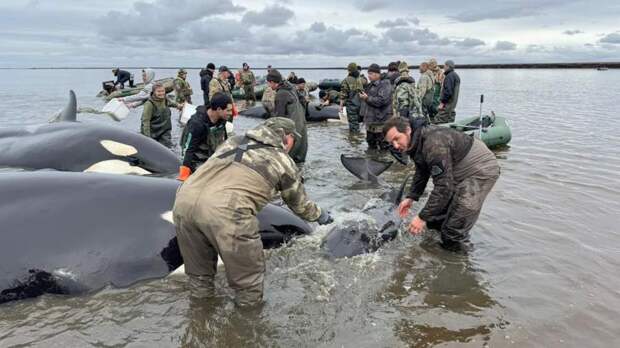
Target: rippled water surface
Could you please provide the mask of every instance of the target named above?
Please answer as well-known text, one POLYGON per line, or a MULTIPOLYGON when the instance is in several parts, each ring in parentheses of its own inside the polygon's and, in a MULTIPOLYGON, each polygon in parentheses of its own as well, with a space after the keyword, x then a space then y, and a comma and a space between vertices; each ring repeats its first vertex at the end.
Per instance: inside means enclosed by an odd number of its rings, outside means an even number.
MULTIPOLYGON (((514 137, 509 147, 496 151, 503 172, 487 200, 479 220, 472 232, 473 250, 467 256, 446 252, 437 247, 432 235, 414 237, 404 235, 374 254, 333 261, 320 256, 319 243, 326 230, 319 227, 314 235, 296 240, 286 247, 268 252, 264 307, 258 312, 241 312, 233 307, 224 277, 218 277, 219 296, 211 302, 192 303, 183 276, 141 283, 127 289, 107 288, 96 293, 76 297, 50 296, 0 306, 0 346, 83 347, 221 346, 310 347, 320 346, 373 347, 487 346, 539 346, 608 347, 620 345, 620 230, 620 163, 616 100, 620 94, 620 71, 572 70, 459 70, 463 84, 456 118, 478 114, 478 94, 485 94, 485 110, 510 118, 514 137)), ((399 183, 411 169, 396 164, 383 176, 386 182, 379 188, 362 185, 339 164, 340 153, 363 155, 366 147, 362 139, 350 139, 342 126, 332 123, 309 125, 310 151, 304 171, 309 195, 331 210, 337 221, 365 217, 358 212, 366 202, 399 183)), ((102 81, 110 78, 109 70, 6 70, 0 90, 0 121, 4 127, 44 122, 66 103, 68 88, 76 90, 79 106, 100 107, 104 103, 95 97, 102 81)), ((343 71, 304 71, 297 74, 311 80, 345 75, 343 71)), ((135 111, 120 125, 138 131, 140 114, 135 111)), ((189 70, 195 100, 201 100, 197 71, 189 70)), ((258 121, 240 117, 237 122, 238 131, 254 126, 258 121)), ((81 115, 83 122, 114 122, 98 116, 81 115)), ((171 76, 175 70, 160 70, 157 77, 171 76)))

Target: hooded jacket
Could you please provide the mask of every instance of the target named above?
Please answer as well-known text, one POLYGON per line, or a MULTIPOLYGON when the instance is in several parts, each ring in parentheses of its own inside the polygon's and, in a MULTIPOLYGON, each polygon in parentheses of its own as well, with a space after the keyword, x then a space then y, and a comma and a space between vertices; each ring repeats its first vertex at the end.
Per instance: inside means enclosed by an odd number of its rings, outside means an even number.
POLYGON ((128 103, 133 107, 138 106, 143 104, 150 98, 153 86, 153 82, 155 77, 155 73, 154 70, 146 68, 144 71, 146 78, 144 81, 144 86, 140 92, 136 95, 130 96, 123 98, 124 101, 128 103))
POLYGON ((401 75, 396 79, 395 84, 393 103, 394 112, 398 115, 405 118, 409 118, 420 114, 420 101, 415 88, 415 81, 411 76, 405 75, 401 75))
POLYGON ((296 131, 302 136, 301 139, 296 139, 295 145, 291 151, 290 155, 296 163, 304 163, 306 158, 308 145, 307 140, 307 130, 305 116, 305 110, 300 102, 296 87, 287 81, 284 81, 278 85, 276 92, 274 110, 274 116, 288 118, 294 121, 296 126, 296 131))
POLYGON ((392 87, 389 78, 385 75, 381 75, 386 77, 379 80, 370 82, 366 88, 366 92, 368 97, 362 104, 361 115, 362 115, 367 126, 374 124, 381 124, 391 117, 392 117, 392 87))

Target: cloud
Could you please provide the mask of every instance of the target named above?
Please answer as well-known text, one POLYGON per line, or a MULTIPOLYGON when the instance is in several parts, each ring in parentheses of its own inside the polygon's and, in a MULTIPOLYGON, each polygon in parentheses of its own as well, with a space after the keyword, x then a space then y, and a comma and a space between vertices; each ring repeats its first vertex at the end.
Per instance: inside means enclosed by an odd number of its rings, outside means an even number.
POLYGON ((611 33, 606 35, 598 41, 601 43, 615 45, 620 44, 620 33, 616 32, 615 33, 611 33))
POLYGON ((325 32, 327 28, 323 22, 315 22, 310 26, 309 30, 318 33, 325 32))
POLYGON ((254 11, 249 11, 245 13, 242 19, 242 22, 250 25, 270 27, 276 27, 286 25, 290 19, 294 18, 294 12, 287 8, 277 4, 275 5, 265 7, 262 11, 258 12, 254 11))
POLYGON ((99 32, 102 36, 117 40, 130 37, 173 37, 184 24, 217 14, 233 13, 243 11, 243 8, 235 5, 229 0, 180 0, 176 1, 158 0, 153 3, 148 3, 140 1, 134 3, 133 10, 128 13, 124 13, 117 11, 111 11, 97 21, 99 32))
POLYGON ((491 2, 484 4, 474 1, 475 7, 457 14, 449 17, 460 22, 476 22, 486 20, 504 19, 534 16, 542 13, 550 8, 554 8, 558 5, 566 5, 570 0, 510 0, 502 2, 491 2))
POLYGON ((424 29, 395 27, 387 30, 383 33, 384 37, 388 40, 399 43, 408 42, 415 42, 421 45, 447 45, 451 43, 451 41, 444 38, 440 38, 438 34, 432 32, 427 28, 424 29))
POLYGON ((573 35, 585 33, 583 31, 579 30, 565 30, 563 33, 563 34, 571 36, 573 35))
POLYGON ((470 48, 480 46, 484 46, 485 42, 479 39, 473 38, 465 38, 465 39, 458 41, 454 41, 455 46, 459 47, 470 48))
POLYGON ((497 41, 495 46, 494 48, 495 50, 504 51, 508 51, 515 50, 517 46, 515 43, 508 41, 497 41))
POLYGON ((366 12, 374 11, 380 9, 382 9, 388 7, 389 3, 388 1, 380 0, 361 0, 356 7, 360 9, 361 11, 366 12))
POLYGON ((402 18, 398 18, 394 20, 383 20, 376 24, 375 27, 380 28, 387 28, 400 27, 409 26, 410 22, 407 20, 402 18))

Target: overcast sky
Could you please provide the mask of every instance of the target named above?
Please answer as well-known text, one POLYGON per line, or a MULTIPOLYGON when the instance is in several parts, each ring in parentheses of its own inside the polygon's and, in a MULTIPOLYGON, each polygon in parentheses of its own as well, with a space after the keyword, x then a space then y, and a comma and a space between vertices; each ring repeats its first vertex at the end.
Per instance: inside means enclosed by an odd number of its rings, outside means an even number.
POLYGON ((620 1, 536 0, 368 0, 349 1, 317 0, 312 1, 180 0, 142 0, 70 1, 18 0, 1 2, 0 9, 0 67, 107 66, 204 66, 208 62, 238 66, 244 61, 261 68, 267 65, 294 67, 342 66, 353 60, 364 65, 374 62, 385 64, 391 60, 403 59, 413 65, 434 56, 440 61, 450 58, 458 63, 620 61, 620 1))

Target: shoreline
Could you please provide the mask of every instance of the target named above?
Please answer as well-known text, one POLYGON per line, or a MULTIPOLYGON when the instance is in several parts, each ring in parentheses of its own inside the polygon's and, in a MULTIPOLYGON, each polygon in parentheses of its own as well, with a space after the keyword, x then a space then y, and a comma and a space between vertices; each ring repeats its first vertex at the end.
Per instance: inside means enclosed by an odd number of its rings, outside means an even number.
MULTIPOLYGON (((497 64, 456 64, 456 69, 596 69, 600 67, 604 67, 610 69, 620 69, 620 62, 578 62, 576 63, 519 63, 497 64)), ((114 67, 108 67, 94 66, 92 67, 0 67, 0 70, 100 70, 111 69, 114 67)), ((346 67, 275 67, 276 69, 285 70, 346 70, 346 67)), ((175 70, 182 67, 161 67, 155 66, 149 68, 160 70, 175 70)), ((131 69, 135 70, 145 68, 143 67, 121 67, 124 69, 131 69)), ((196 70, 202 69, 204 67, 183 67, 181 68, 196 70)), ((410 65, 409 69, 417 69, 419 65, 410 65)), ((253 68, 253 70, 264 70, 267 68, 253 68)), ((387 66, 382 66, 382 69, 387 69, 387 66)), ((364 71, 367 68, 363 67, 364 71)))

